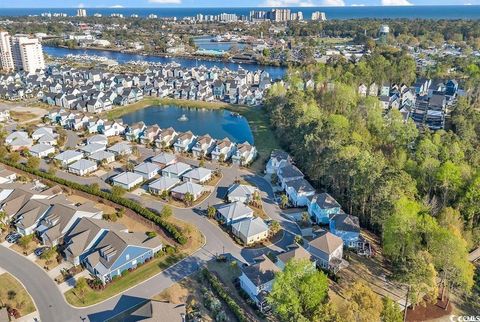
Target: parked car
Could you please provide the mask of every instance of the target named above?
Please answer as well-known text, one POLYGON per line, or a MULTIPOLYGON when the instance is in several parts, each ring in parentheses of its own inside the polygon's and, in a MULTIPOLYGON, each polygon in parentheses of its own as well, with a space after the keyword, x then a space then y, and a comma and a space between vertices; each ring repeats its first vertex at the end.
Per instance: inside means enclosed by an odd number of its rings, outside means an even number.
POLYGON ((13 244, 14 243, 16 243, 21 237, 21 235, 17 232, 11 232, 13 233, 9 233, 6 238, 6 241, 13 244))
POLYGON ((45 247, 40 247, 36 249, 35 248, 34 254, 39 257, 47 250, 50 248, 47 246, 43 246, 45 247))

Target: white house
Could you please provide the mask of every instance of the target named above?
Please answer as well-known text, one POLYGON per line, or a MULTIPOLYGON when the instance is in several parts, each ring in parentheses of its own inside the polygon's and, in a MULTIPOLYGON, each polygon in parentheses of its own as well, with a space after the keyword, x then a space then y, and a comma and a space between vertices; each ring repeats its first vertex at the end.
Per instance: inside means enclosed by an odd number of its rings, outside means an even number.
POLYGON ((257 155, 257 151, 255 147, 251 145, 247 142, 245 142, 241 144, 238 144, 234 153, 232 156, 232 163, 239 166, 245 166, 249 164, 255 159, 257 155))
POLYGON ((315 194, 315 190, 307 180, 300 178, 302 179, 297 179, 286 182, 285 186, 285 190, 287 195, 289 199, 295 207, 302 207, 307 206, 309 202, 308 198, 313 196, 315 194))
POLYGON ((254 213, 252 209, 241 202, 237 202, 230 203, 228 204, 224 204, 217 206, 217 218, 225 224, 227 225, 231 225, 234 223, 247 218, 252 218, 254 213))
POLYGON ((99 151, 88 156, 88 160, 89 159, 98 163, 99 164, 105 163, 108 164, 115 161, 115 155, 112 153, 108 151, 99 151))
POLYGON ((83 158, 83 153, 78 151, 71 150, 67 150, 63 152, 54 157, 54 159, 60 162, 62 166, 65 166, 69 164, 79 160, 83 158))
POLYGON ((232 224, 232 233, 236 236, 242 241, 244 245, 250 245, 258 242, 263 240, 267 238, 269 233, 269 227, 262 218, 258 217, 255 218, 251 217, 243 219, 232 224))
POLYGON ((192 182, 200 184, 202 184, 208 181, 212 178, 212 170, 206 168, 200 167, 191 170, 183 174, 182 179, 183 177, 183 181, 188 182, 192 182))
POLYGON ((258 188, 257 190, 254 186, 241 184, 236 183, 236 184, 231 185, 228 189, 227 194, 227 198, 229 202, 234 202, 238 201, 247 204, 252 201, 255 193, 258 193, 258 188))
POLYGON ((163 152, 151 158, 151 162, 159 165, 162 169, 177 162, 177 159, 175 155, 170 153, 163 152))
POLYGON ((262 255, 261 260, 255 264, 244 267, 244 266, 241 267, 242 273, 239 278, 241 287, 263 312, 268 306, 266 299, 268 294, 272 289, 275 274, 281 271, 266 255, 262 255))
POLYGON ((317 265, 323 268, 335 271, 341 267, 343 263, 343 242, 342 238, 338 237, 331 233, 327 231, 322 231, 317 238, 309 242, 307 250, 317 261, 317 265))
POLYGON ((123 188, 127 190, 129 190, 140 184, 144 181, 144 177, 141 175, 137 173, 131 172, 124 172, 112 178, 112 183, 114 186, 118 186, 123 188))
POLYGON ((211 154, 211 156, 212 160, 217 161, 225 161, 229 160, 232 156, 235 150, 235 146, 233 142, 231 142, 229 138, 225 138, 222 140, 218 141, 216 145, 211 154))
POLYGON ((266 173, 272 174, 277 173, 278 170, 283 161, 288 162, 286 163, 291 163, 292 160, 290 156, 287 152, 280 150, 272 150, 270 158, 266 166, 266 173))
POLYGON ((171 193, 172 197, 173 197, 180 200, 184 200, 187 193, 191 194, 193 198, 193 201, 197 200, 202 194, 204 190, 203 186, 200 185, 192 182, 184 182, 184 183, 171 189, 171 193))
POLYGON ((148 188, 149 188, 150 193, 157 195, 161 195, 163 191, 169 191, 181 181, 177 178, 161 177, 160 178, 156 180, 149 184, 148 188))
POLYGON ((143 162, 135 167, 134 170, 135 173, 142 175, 145 180, 149 180, 158 175, 160 168, 159 166, 153 163, 149 162, 143 162))
POLYGON ((55 149, 52 145, 44 144, 37 144, 29 148, 29 151, 31 155, 38 158, 42 158, 46 157, 50 154, 51 154, 55 153, 55 149))
POLYGON ((77 175, 82 176, 83 176, 89 173, 96 171, 98 167, 97 168, 97 163, 93 161, 84 159, 80 159, 80 160, 73 163, 68 166, 68 171, 77 175))
POLYGON ((175 163, 170 165, 162 169, 162 176, 164 176, 174 178, 180 178, 187 172, 193 168, 189 165, 185 163, 181 162, 177 162, 175 163))

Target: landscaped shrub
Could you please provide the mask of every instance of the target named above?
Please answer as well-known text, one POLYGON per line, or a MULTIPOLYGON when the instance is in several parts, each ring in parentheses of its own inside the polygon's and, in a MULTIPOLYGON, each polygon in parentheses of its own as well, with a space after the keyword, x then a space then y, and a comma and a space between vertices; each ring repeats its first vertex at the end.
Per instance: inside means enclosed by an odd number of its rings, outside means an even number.
POLYGON ((210 273, 207 269, 203 269, 202 274, 209 283, 216 294, 224 301, 240 322, 246 322, 247 320, 246 316, 241 308, 232 298, 225 290, 220 282, 217 277, 210 273))
POLYGON ((68 187, 77 190, 105 199, 122 206, 130 209, 145 218, 155 223, 163 229, 180 244, 183 245, 187 242, 187 237, 174 225, 164 220, 156 213, 142 206, 138 203, 121 196, 115 195, 109 192, 99 191, 90 185, 85 185, 60 178, 54 175, 47 173, 35 168, 30 168, 24 165, 6 159, 2 157, 0 161, 1 162, 10 166, 34 175, 57 183, 68 187))

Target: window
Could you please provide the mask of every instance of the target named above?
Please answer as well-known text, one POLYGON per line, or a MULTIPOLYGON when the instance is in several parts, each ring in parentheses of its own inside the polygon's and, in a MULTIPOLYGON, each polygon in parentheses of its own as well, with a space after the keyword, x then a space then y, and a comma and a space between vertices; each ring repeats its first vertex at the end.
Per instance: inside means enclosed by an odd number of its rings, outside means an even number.
POLYGON ((130 255, 128 254, 126 254, 126 260, 128 261, 130 257, 130 255))

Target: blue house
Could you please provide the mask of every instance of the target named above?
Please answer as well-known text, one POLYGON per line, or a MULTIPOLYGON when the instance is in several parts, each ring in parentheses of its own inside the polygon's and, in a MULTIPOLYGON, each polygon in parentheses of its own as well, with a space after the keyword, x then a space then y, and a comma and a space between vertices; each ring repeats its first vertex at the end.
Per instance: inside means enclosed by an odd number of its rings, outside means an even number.
POLYGON ((446 84, 446 95, 453 96, 457 93, 458 89, 458 83, 456 80, 452 79, 450 80, 448 80, 446 84))
POLYGON ((330 218, 329 226, 331 233, 341 238, 347 247, 355 247, 357 242, 359 241, 360 233, 360 228, 359 221, 358 217, 342 213, 334 215, 330 218))
POLYGON ((307 205, 309 216, 313 217, 314 221, 320 224, 329 224, 330 216, 337 214, 341 212, 341 206, 332 196, 327 193, 320 193, 322 194, 317 194, 311 197, 307 205))
POLYGON ((103 283, 107 283, 112 280, 115 276, 120 276, 124 270, 136 268, 139 263, 143 263, 148 259, 153 258, 154 254, 162 249, 162 244, 159 238, 149 238, 143 233, 132 233, 110 230, 105 235, 97 245, 94 252, 90 254, 84 259, 83 263, 90 273, 100 279, 103 283))

